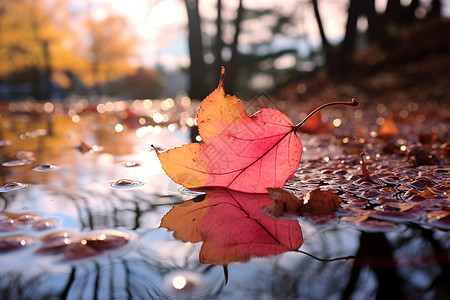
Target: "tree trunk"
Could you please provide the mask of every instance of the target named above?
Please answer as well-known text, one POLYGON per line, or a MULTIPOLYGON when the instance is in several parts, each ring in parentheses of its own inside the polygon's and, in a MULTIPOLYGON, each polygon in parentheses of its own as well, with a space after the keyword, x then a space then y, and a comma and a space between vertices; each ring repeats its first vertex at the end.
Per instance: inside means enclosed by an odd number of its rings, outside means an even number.
POLYGON ((43 99, 47 99, 46 100, 50 99, 53 92, 51 77, 52 76, 51 55, 49 47, 49 42, 48 40, 44 40, 43 42, 42 40, 42 47, 44 59, 43 89, 42 94, 43 99))
POLYGON ((223 66, 222 52, 224 45, 224 43, 222 37, 222 0, 218 0, 217 3, 217 10, 216 29, 215 50, 215 71, 219 72, 221 66, 223 66))
POLYGON ((237 48, 238 46, 238 41, 241 29, 241 24, 243 17, 244 11, 243 2, 244 1, 240 0, 239 3, 237 14, 235 21, 234 20, 235 31, 232 45, 231 46, 231 58, 230 60, 226 78, 227 84, 227 90, 231 93, 233 93, 236 85, 238 75, 238 71, 239 53, 237 48))
POLYGON ((441 11, 442 7, 441 0, 432 0, 431 7, 431 11, 430 9, 429 16, 432 17, 440 17, 441 15, 441 11))
POLYGON ((335 52, 328 40, 326 36, 321 18, 317 0, 312 0, 313 7, 315 16, 319 31, 321 39, 323 51, 325 56, 327 69, 329 74, 332 75, 336 73, 336 71, 337 73, 339 68, 337 58, 336 60, 335 52))
POLYGON ((188 38, 190 57, 191 62, 189 73, 190 79, 189 96, 194 99, 202 99, 208 94, 207 86, 205 82, 205 78, 207 74, 206 66, 203 55, 203 46, 201 32, 201 24, 198 6, 198 0, 185 0, 188 18, 188 28, 189 40, 188 38))

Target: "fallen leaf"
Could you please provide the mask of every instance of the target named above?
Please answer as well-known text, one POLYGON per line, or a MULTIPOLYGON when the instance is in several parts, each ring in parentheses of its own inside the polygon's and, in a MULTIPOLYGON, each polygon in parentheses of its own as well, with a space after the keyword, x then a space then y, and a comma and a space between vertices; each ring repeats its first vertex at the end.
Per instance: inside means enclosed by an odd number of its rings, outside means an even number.
POLYGON ((209 187, 223 187, 235 190, 252 193, 265 193, 267 187, 282 187, 290 176, 297 172, 302 152, 302 144, 295 132, 295 127, 288 117, 276 109, 271 108, 263 109, 250 117, 246 114, 243 103, 235 96, 226 95, 223 86, 223 73, 219 86, 202 103, 197 116, 198 127, 203 143, 192 143, 163 152, 156 151, 165 172, 176 182, 188 188, 209 187))
POLYGON ((361 223, 367 220, 370 216, 370 214, 363 214, 365 215, 353 216, 345 216, 341 218, 341 221, 344 221, 354 223, 356 224, 361 223))
POLYGON ((431 145, 437 141, 438 137, 439 136, 435 133, 423 133, 419 135, 419 142, 425 145, 431 145))
POLYGON ((444 219, 450 216, 450 211, 444 210, 439 210, 435 211, 432 211, 427 213, 427 221, 429 222, 433 222, 444 219))
POLYGON ((301 200, 291 193, 283 189, 275 188, 268 188, 267 190, 270 196, 274 201, 274 203, 267 207, 270 212, 276 217, 280 217, 286 213, 291 213, 295 215, 299 214, 300 210, 303 205, 303 201, 301 200))
POLYGON ((434 154, 432 153, 427 149, 420 147, 416 146, 409 151, 407 155, 413 162, 416 166, 427 165, 440 165, 442 162, 440 158, 434 154))
POLYGON ((174 231, 174 237, 184 241, 197 242, 203 241, 199 256, 201 263, 226 266, 231 262, 242 262, 254 257, 265 257, 299 249, 303 242, 301 229, 298 220, 276 219, 261 212, 261 208, 274 201, 267 195, 255 195, 219 188, 205 189, 206 194, 204 201, 196 202, 190 200, 177 205, 162 218, 160 226, 174 231))
POLYGON ((65 246, 67 247, 62 248, 62 252, 65 258, 71 260, 86 258, 96 256, 102 254, 102 252, 84 244, 80 243, 72 243, 65 246))
POLYGON ((436 194, 437 193, 426 185, 424 187, 424 191, 421 193, 425 198, 434 197, 436 194))
POLYGON ((285 190, 272 188, 267 190, 274 201, 274 203, 266 207, 275 217, 286 215, 317 215, 334 214, 335 211, 342 199, 331 191, 324 191, 317 189, 310 192, 303 196, 303 199, 299 199, 294 195, 285 190))
POLYGON ((11 235, 9 236, 1 236, 0 239, 0 253, 1 253, 25 247, 34 242, 34 238, 24 235, 11 235))
MULTIPOLYGON (((204 143, 191 143, 162 152, 156 151, 165 173, 176 182, 188 188, 211 187, 222 187, 238 191, 250 193, 266 193, 266 188, 282 188, 286 182, 297 170, 300 163, 302 151, 302 143, 296 132, 308 117, 300 124, 294 125, 286 115, 274 108, 266 108, 262 109, 250 117, 246 113, 243 103, 235 96, 226 95, 223 87, 224 73, 223 67, 218 87, 209 96, 204 99, 198 112, 197 118, 199 133, 204 143)), ((345 103, 337 102, 324 105, 315 110, 314 113, 325 106, 336 104, 357 105, 356 101, 345 103)))
POLYGON ((364 160, 363 156, 363 152, 360 153, 361 159, 361 168, 364 178, 368 181, 375 183, 375 182, 370 175, 364 160))
POLYGON ((79 151, 84 154, 91 151, 92 149, 92 147, 88 146, 85 142, 81 142, 81 144, 77 147, 75 148, 79 151))
POLYGON ((407 211, 419 204, 418 202, 406 202, 402 203, 399 203, 399 208, 401 213, 402 212, 407 211))
POLYGON ((377 137, 386 138, 397 136, 399 135, 399 130, 394 121, 390 119, 386 118, 385 118, 383 123, 380 127, 377 133, 377 137))

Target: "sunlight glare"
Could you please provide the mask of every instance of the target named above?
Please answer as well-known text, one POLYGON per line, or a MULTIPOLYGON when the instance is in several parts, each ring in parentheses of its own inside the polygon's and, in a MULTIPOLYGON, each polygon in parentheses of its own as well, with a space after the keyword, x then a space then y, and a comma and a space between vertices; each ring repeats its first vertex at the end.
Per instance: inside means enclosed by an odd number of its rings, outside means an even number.
POLYGON ((174 288, 179 290, 184 288, 186 286, 187 282, 185 278, 183 276, 179 275, 180 276, 176 276, 172 281, 172 284, 174 288))
POLYGON ((116 124, 115 127, 115 131, 118 133, 122 132, 124 128, 122 124, 116 124))

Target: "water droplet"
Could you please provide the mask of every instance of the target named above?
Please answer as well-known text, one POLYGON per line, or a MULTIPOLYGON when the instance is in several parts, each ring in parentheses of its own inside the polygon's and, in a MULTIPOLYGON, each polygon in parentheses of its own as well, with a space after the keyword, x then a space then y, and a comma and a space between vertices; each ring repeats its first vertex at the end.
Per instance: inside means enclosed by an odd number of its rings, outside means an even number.
POLYGON ((138 187, 144 185, 144 183, 140 181, 136 181, 129 179, 119 179, 119 180, 112 182, 110 182, 110 186, 113 188, 121 189, 125 189, 129 188, 138 187))
POLYGON ((35 157, 33 152, 27 151, 18 151, 15 155, 18 160, 23 160, 33 162, 35 161, 35 157))
POLYGON ((52 170, 56 170, 60 169, 60 167, 55 165, 48 164, 44 164, 42 165, 41 165, 37 167, 33 168, 33 170, 41 172, 52 171, 52 170))
POLYGON ((12 144, 11 140, 0 140, 0 146, 10 146, 12 144))
POLYGON ((6 167, 10 167, 21 166, 33 163, 35 161, 29 160, 14 160, 12 161, 4 162, 2 165, 6 167))
POLYGON ((14 181, 10 181, 12 182, 7 182, 1 187, 0 188, 0 192, 6 192, 18 190, 22 189, 27 187, 27 184, 22 183, 14 181))
POLYGON ((126 162, 121 165, 128 168, 131 167, 140 167, 141 165, 140 163, 129 161, 130 162, 126 162))

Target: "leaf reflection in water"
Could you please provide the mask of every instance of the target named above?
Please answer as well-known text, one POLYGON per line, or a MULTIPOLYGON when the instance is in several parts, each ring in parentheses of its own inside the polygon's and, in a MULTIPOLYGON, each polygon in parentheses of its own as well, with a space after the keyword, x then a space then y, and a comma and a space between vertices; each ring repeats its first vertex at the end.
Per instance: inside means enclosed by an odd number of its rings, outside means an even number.
POLYGON ((268 194, 249 194, 218 188, 202 189, 206 194, 203 200, 193 199, 177 205, 162 218, 160 226, 175 232, 173 236, 186 242, 203 242, 199 256, 201 263, 226 266, 231 262, 243 262, 248 260, 252 257, 265 257, 299 249, 303 242, 302 232, 298 220, 276 219, 261 212, 261 208, 273 202, 268 194))

